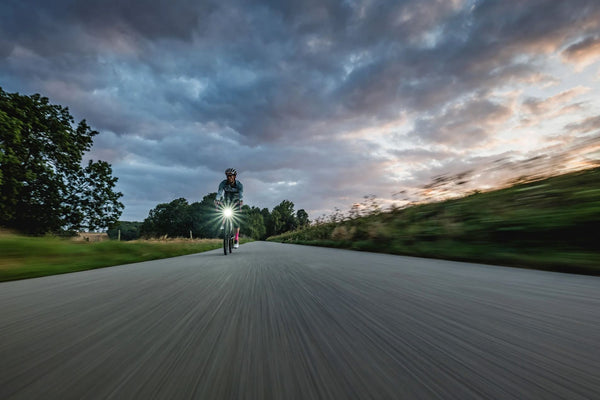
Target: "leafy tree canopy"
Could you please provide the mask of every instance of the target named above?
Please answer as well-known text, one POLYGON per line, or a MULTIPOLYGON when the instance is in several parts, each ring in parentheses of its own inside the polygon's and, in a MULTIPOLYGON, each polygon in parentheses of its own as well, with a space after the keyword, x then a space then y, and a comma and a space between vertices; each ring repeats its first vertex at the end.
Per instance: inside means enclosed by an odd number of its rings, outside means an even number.
POLYGON ((307 212, 303 209, 301 209, 296 212, 297 223, 299 227, 305 227, 309 225, 310 223, 309 216, 307 212))
POLYGON ((83 119, 77 126, 67 107, 51 104, 48 99, 37 94, 26 96, 15 93, 7 93, 0 88, 0 225, 26 233, 37 234, 80 230, 84 228, 91 230, 107 227, 117 221, 124 206, 118 201, 122 194, 114 191, 117 178, 112 177, 111 165, 103 161, 91 161, 85 166, 81 165, 83 154, 91 149, 94 136, 99 133, 91 129, 83 119))
POLYGON ((142 223, 134 221, 120 221, 108 229, 107 233, 110 238, 114 240, 119 238, 119 230, 120 232, 120 239, 126 241, 131 240, 135 240, 140 238, 140 230, 142 223))
MULTIPOLYGON (((168 203, 159 204, 149 212, 140 229, 140 235, 147 237, 157 237, 166 235, 172 237, 189 237, 190 230, 194 238, 217 238, 220 233, 220 218, 215 208, 214 201, 217 193, 211 193, 203 197, 201 202, 189 204, 186 199, 180 198, 168 203)), ((294 203, 285 199, 270 212, 267 208, 262 209, 246 205, 242 206, 241 215, 236 216, 241 228, 242 234, 258 240, 265 239, 270 236, 308 225, 310 221, 305 210, 300 210, 294 215, 294 203)))
POLYGON ((275 206, 271 214, 272 217, 274 234, 276 235, 285 232, 293 230, 298 226, 296 218, 294 214, 294 203, 288 200, 283 200, 279 205, 275 206))

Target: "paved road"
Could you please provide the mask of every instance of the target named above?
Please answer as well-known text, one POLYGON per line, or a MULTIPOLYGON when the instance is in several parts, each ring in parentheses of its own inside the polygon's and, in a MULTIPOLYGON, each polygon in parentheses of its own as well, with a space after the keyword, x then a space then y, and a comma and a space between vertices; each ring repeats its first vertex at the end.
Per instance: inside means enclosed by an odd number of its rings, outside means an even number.
POLYGON ((600 399, 600 278, 273 243, 256 242, 243 245, 230 257, 216 251, 163 260, 71 274, 0 284, 0 399, 462 399, 600 399))

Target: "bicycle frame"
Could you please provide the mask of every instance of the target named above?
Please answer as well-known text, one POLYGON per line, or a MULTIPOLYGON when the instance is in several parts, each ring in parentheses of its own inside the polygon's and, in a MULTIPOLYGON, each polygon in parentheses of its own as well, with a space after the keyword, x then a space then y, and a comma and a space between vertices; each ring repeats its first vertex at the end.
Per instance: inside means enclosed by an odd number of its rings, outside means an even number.
POLYGON ((223 216, 223 227, 224 225, 223 234, 223 242, 224 256, 232 252, 232 248, 234 239, 234 235, 233 222, 231 217, 223 216))
POLYGON ((235 215, 235 204, 231 204, 225 203, 221 208, 223 232, 223 244, 224 256, 232 252, 233 245, 235 237, 234 219, 235 215))

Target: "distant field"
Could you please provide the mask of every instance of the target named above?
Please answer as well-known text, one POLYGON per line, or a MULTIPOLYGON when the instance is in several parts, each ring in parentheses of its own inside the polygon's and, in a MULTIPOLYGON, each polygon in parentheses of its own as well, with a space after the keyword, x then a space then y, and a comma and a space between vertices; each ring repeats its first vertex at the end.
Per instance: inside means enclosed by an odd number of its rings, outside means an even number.
POLYGON ((198 239, 192 240, 186 239, 164 240, 134 241, 129 242, 107 241, 92 243, 49 237, 27 237, 4 233, 0 233, 0 281, 4 281, 44 276, 85 270, 189 254, 216 249, 222 247, 222 239, 198 239))
POLYGON ((413 206, 388 212, 376 212, 357 218, 347 218, 342 221, 322 223, 267 239, 280 242, 345 248, 350 249, 495 264, 577 273, 600 275, 600 249, 598 238, 600 227, 600 167, 518 185, 500 190, 474 194, 463 198, 413 206))

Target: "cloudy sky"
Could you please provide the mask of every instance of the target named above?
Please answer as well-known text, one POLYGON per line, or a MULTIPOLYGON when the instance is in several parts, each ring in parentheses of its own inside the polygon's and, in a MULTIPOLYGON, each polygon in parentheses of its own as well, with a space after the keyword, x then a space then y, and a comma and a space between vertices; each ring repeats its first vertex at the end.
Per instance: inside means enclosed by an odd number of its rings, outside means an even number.
POLYGON ((125 206, 122 220, 143 220, 154 206, 183 196, 191 203, 216 190, 226 167, 236 167, 245 186, 246 204, 270 209, 286 198, 308 211, 312 220, 337 208, 347 210, 366 195, 375 195, 384 204, 414 200, 416 195, 440 194, 439 182, 465 182, 444 187, 445 193, 494 187, 522 175, 546 171, 559 172, 591 165, 600 159, 600 2, 596 0, 302 0, 168 0, 1 0, 0 5, 0 85, 6 92, 39 93, 68 108, 77 120, 85 119, 98 132, 89 158, 111 162, 125 206))

